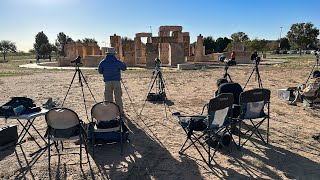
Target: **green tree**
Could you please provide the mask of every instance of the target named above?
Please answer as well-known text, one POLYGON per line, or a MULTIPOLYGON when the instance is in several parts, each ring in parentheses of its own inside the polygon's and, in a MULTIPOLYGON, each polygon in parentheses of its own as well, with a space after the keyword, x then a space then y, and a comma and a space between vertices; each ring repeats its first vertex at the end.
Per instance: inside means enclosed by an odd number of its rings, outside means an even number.
POLYGON ((30 49, 28 52, 32 54, 36 54, 36 51, 34 49, 30 49))
POLYGON ((45 43, 47 44, 42 44, 40 47, 39 52, 38 50, 39 54, 39 55, 48 56, 50 56, 53 48, 51 47, 53 46, 49 43, 45 43))
POLYGON ((229 38, 225 37, 224 38, 220 37, 216 40, 215 47, 215 52, 219 52, 220 53, 224 51, 231 42, 231 40, 229 38))
POLYGON ((272 51, 273 50, 277 50, 279 46, 279 41, 270 41, 272 42, 268 42, 267 47, 270 48, 268 49, 272 51))
POLYGON ((316 28, 312 23, 308 22, 309 23, 300 23, 292 24, 290 29, 288 33, 287 32, 287 37, 289 41, 294 47, 299 48, 300 52, 300 56, 301 54, 301 49, 306 49, 309 44, 311 44, 313 45, 317 43, 317 38, 319 34, 319 29, 316 28))
POLYGON ((71 38, 63 33, 64 32, 60 32, 57 36, 57 38, 55 42, 55 44, 58 55, 65 56, 64 50, 64 46, 69 43, 73 42, 72 38, 71 38))
POLYGON ((232 38, 233 42, 244 42, 249 40, 248 34, 247 36, 244 32, 235 32, 237 33, 233 33, 231 36, 231 40, 232 38))
POLYGON ((250 41, 247 41, 247 46, 250 51, 255 51, 253 50, 262 51, 268 50, 267 41, 263 39, 264 40, 260 40, 256 38, 250 41))
POLYGON ((6 59, 6 54, 9 52, 16 52, 16 48, 17 49, 15 44, 12 42, 7 40, 3 40, 1 41, 0 42, 0 51, 2 54, 4 58, 5 61, 6 59))
POLYGON ((51 44, 49 42, 48 38, 43 32, 43 31, 39 32, 35 37, 35 41, 34 48, 37 54, 41 56, 46 56, 50 55, 52 51, 51 44))
POLYGON ((82 41, 82 43, 97 43, 97 41, 93 38, 84 38, 82 41))
POLYGON ((209 37, 204 37, 203 40, 203 46, 205 46, 205 54, 210 54, 214 52, 215 46, 215 41, 212 36, 207 36, 209 37))
POLYGON ((280 49, 290 50, 289 49, 291 48, 288 38, 281 38, 280 41, 280 49))

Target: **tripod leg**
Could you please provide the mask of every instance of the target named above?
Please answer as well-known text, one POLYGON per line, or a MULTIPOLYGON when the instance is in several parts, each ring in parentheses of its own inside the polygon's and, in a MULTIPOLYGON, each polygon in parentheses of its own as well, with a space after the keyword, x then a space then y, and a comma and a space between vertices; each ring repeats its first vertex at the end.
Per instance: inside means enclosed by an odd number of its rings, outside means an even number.
POLYGON ((80 74, 81 74, 82 78, 89 90, 89 91, 95 102, 96 104, 97 102, 89 86, 87 81, 84 76, 81 70, 79 70, 80 74))
POLYGON ((229 77, 230 82, 233 82, 231 78, 230 74, 227 74, 228 79, 229 77))
POLYGON ((262 83, 261 77, 259 71, 258 67, 255 68, 257 79, 258 77, 258 84, 259 88, 263 88, 262 83))
POLYGON ((253 69, 244 87, 243 90, 245 89, 247 85, 253 74, 255 70, 256 69, 253 69))
MULTIPOLYGON (((152 81, 152 84, 147 94, 147 95, 150 94, 151 91, 157 79, 158 73, 158 71, 153 80, 151 78, 150 85, 152 81)), ((140 111, 139 115, 141 115, 147 100, 146 98, 148 97, 146 97, 143 105, 141 110, 140 111)))
POLYGON ((74 74, 71 82, 68 89, 63 101, 61 106, 63 107, 65 101, 70 90, 76 75, 78 70, 76 69, 75 73, 74 74))
POLYGON ((307 84, 314 70, 318 65, 317 61, 312 68, 308 77, 305 83, 306 84, 307 84))
POLYGON ((163 101, 163 102, 165 110, 165 117, 167 120, 167 115, 166 104, 166 100, 163 101))
POLYGON ((84 89, 82 80, 81 76, 81 72, 82 71, 78 70, 79 82, 81 87, 83 99, 85 109, 86 115, 88 121, 89 123, 89 119, 87 109, 86 101, 84 93, 84 89))

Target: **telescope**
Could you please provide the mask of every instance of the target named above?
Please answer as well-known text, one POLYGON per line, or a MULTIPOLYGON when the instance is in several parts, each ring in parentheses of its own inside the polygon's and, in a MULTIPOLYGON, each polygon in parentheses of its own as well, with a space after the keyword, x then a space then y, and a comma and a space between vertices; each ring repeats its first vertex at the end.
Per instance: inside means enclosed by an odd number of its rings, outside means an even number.
POLYGON ((81 61, 81 57, 79 55, 78 57, 71 61, 71 63, 75 63, 76 65, 81 64, 82 64, 81 61))

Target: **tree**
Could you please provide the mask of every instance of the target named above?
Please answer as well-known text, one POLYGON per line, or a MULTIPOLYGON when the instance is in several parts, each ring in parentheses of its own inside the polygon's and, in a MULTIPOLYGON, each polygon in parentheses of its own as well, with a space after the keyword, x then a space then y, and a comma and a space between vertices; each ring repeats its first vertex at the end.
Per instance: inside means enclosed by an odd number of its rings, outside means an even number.
POLYGON ((16 52, 16 48, 17 49, 15 44, 13 42, 6 40, 2 40, 0 43, 0 51, 3 55, 5 61, 6 60, 5 57, 6 59, 6 54, 9 52, 16 52))
POLYGON ((238 33, 233 33, 231 36, 231 40, 232 38, 233 42, 244 42, 249 40, 249 37, 243 32, 236 32, 238 33))
POLYGON ((62 56, 65 56, 64 50, 64 46, 69 43, 73 42, 72 38, 71 38, 63 33, 64 32, 60 32, 57 36, 56 42, 55 43, 56 49, 58 54, 62 56))
POLYGON ((205 54, 210 54, 214 52, 215 46, 215 41, 212 36, 207 36, 209 37, 204 37, 203 40, 203 46, 205 46, 205 54))
POLYGON ((47 56, 51 55, 52 49, 53 49, 51 44, 49 43, 45 43, 47 44, 42 44, 40 47, 40 48, 38 52, 39 52, 39 55, 49 55, 47 56))
POLYGON ((216 41, 215 46, 215 52, 219 52, 220 53, 224 51, 227 47, 230 42, 231 44, 231 40, 226 37, 222 38, 223 37, 219 37, 216 41))
POLYGON ((37 54, 41 56, 43 56, 50 55, 52 51, 51 44, 49 42, 48 38, 43 32, 43 31, 39 32, 35 37, 35 41, 34 48, 37 54))
POLYGON ((288 38, 281 38, 280 41, 280 49, 284 49, 289 50, 291 46, 290 45, 288 38))
POLYGON ((300 56, 301 54, 301 49, 306 49, 308 45, 315 45, 317 42, 317 37, 319 34, 319 29, 316 28, 312 23, 308 22, 309 23, 300 23, 292 24, 290 29, 288 33, 287 32, 287 37, 290 43, 295 47, 299 48, 300 50, 300 56))
POLYGON ((82 43, 97 43, 97 41, 93 38, 84 38, 82 41, 82 43))
POLYGON ((270 51, 271 50, 277 50, 279 46, 279 41, 272 41, 267 44, 267 45, 270 51))
POLYGON ((28 52, 32 54, 35 54, 37 52, 33 49, 30 49, 28 52))
POLYGON ((250 51, 255 51, 253 50, 262 51, 268 50, 267 42, 268 43, 266 40, 260 40, 256 38, 257 39, 250 40, 252 41, 247 41, 247 46, 250 51))

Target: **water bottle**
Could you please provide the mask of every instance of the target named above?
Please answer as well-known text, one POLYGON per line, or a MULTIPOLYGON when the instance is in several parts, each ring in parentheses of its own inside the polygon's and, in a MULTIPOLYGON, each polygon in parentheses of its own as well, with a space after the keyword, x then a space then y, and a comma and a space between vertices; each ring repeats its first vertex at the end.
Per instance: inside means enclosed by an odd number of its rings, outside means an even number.
POLYGON ((21 105, 13 109, 15 115, 18 116, 22 113, 24 112, 25 108, 23 105, 21 105))

